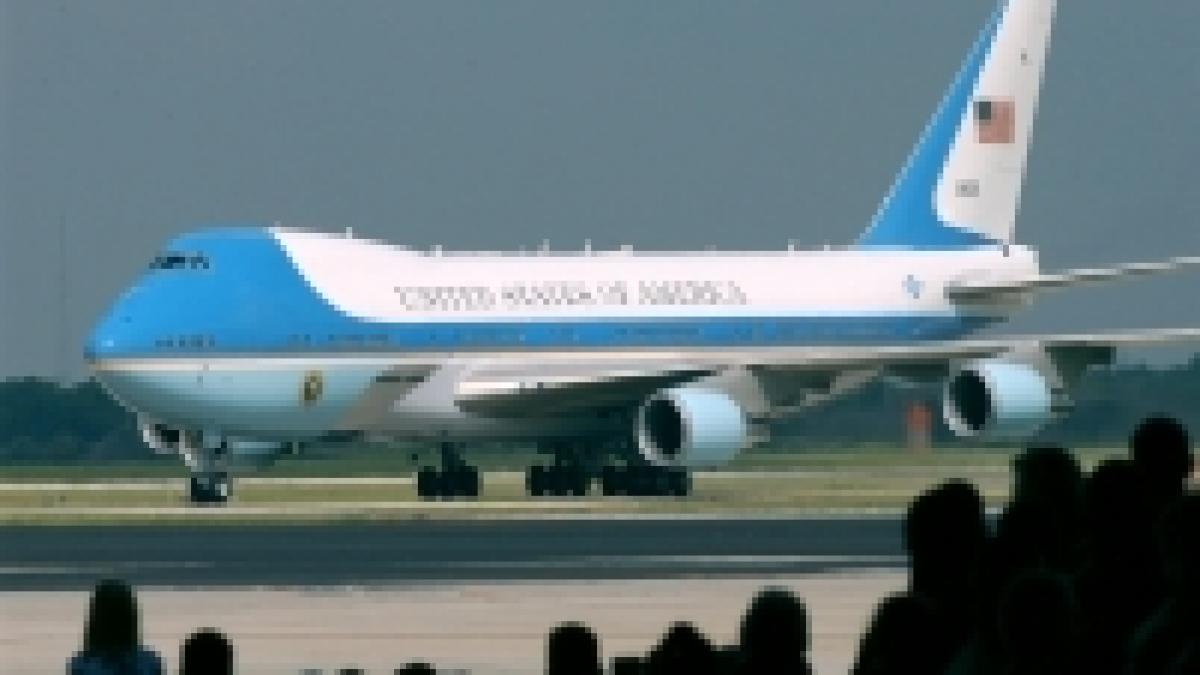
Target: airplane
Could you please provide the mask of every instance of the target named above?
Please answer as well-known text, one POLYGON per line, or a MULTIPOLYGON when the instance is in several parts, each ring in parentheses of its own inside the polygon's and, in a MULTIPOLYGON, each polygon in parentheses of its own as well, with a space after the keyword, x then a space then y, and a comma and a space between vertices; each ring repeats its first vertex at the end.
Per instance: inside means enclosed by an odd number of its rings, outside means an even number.
POLYGON ((442 464, 420 468, 415 481, 421 499, 476 498, 480 473, 463 458, 467 444, 502 440, 534 443, 550 462, 528 468, 525 487, 530 495, 580 496, 598 486, 605 495, 687 495, 693 469, 723 465, 745 448, 768 438, 772 425, 882 377, 944 383, 943 417, 955 434, 969 437, 1022 438, 1069 411, 1072 387, 1086 368, 1111 363, 1117 347, 1197 340, 1200 327, 1072 335, 970 336, 1005 319, 1045 290, 1172 271, 1200 263, 1199 257, 1043 274, 1035 249, 1014 242, 1015 221, 1055 12, 1055 0, 1004 0, 992 14, 864 233, 849 246, 816 250, 640 252, 627 247, 614 250, 503 252, 421 250, 343 234, 254 225, 209 227, 174 238, 97 323, 83 351, 95 376, 116 399, 136 413, 144 440, 154 451, 180 454, 191 471, 189 497, 195 503, 223 503, 232 492, 231 471, 266 462, 299 443, 378 436, 439 443, 442 464))

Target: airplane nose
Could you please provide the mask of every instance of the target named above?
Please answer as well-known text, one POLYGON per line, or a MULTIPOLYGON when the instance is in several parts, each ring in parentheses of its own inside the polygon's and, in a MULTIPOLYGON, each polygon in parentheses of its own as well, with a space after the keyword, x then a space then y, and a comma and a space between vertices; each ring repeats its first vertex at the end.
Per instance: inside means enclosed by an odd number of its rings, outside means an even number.
POLYGON ((84 359, 90 363, 108 357, 116 355, 120 350, 122 342, 121 335, 126 332, 132 321, 130 316, 124 312, 113 311, 101 319, 94 327, 84 344, 83 353, 84 359))

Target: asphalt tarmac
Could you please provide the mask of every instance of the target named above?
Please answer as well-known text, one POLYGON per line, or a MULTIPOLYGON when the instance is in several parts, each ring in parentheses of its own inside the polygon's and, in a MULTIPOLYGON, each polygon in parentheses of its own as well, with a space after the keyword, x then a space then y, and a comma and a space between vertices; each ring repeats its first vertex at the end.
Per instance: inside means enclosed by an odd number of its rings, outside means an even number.
POLYGON ((370 524, 159 526, 17 526, 0 528, 0 591, 89 590, 98 578, 116 576, 141 587, 305 587, 351 585, 400 585, 502 581, 542 581, 764 577, 778 575, 805 575, 862 570, 899 570, 905 566, 897 517, 812 518, 705 518, 417 521, 370 524))

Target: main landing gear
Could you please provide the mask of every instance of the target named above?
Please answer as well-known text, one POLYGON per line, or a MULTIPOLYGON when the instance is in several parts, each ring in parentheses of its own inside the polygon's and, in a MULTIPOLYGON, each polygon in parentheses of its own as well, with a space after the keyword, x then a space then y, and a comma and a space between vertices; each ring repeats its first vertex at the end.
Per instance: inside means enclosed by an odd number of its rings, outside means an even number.
POLYGON ((480 492, 480 477, 477 468, 469 465, 460 457, 458 445, 444 441, 441 445, 441 468, 429 466, 422 467, 418 472, 416 484, 418 496, 422 499, 446 499, 461 498, 474 499, 478 497, 480 492))
POLYGON ((547 449, 554 459, 549 466, 537 465, 530 467, 526 476, 526 493, 531 496, 584 497, 591 491, 593 482, 598 480, 601 494, 605 496, 668 496, 683 497, 691 494, 692 478, 685 468, 656 466, 645 461, 633 450, 623 453, 626 460, 622 463, 605 464, 598 467, 588 462, 590 458, 605 457, 604 453, 588 451, 586 447, 566 445, 554 445, 547 449))
POLYGON ((583 497, 589 492, 594 472, 587 464, 586 451, 579 447, 563 444, 557 444, 548 447, 545 451, 553 455, 553 462, 550 466, 536 465, 529 467, 526 476, 526 493, 531 496, 583 497))

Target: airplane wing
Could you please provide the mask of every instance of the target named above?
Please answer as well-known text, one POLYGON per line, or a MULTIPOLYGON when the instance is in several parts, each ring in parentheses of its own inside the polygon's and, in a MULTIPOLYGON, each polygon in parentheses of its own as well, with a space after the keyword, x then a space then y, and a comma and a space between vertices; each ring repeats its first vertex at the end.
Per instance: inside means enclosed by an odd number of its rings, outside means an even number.
POLYGON ((1073 370, 1110 363, 1118 347, 1200 341, 1200 327, 1099 333, 1038 335, 970 339, 905 345, 777 347, 660 352, 649 350, 616 356, 608 355, 594 361, 580 354, 566 353, 541 357, 534 361, 494 367, 483 364, 457 383, 456 402, 465 410, 503 415, 543 414, 587 408, 623 407, 636 404, 658 390, 737 368, 787 377, 830 379, 841 373, 903 371, 907 369, 948 372, 952 362, 1040 351, 1073 370))
POLYGON ((601 409, 624 406, 643 399, 658 390, 717 372, 720 367, 716 362, 702 362, 699 358, 693 362, 675 361, 653 366, 636 356, 619 362, 607 361, 577 363, 561 362, 553 357, 529 363, 494 368, 486 366, 474 369, 457 384, 456 401, 463 410, 499 415, 537 415, 583 408, 601 409))
POLYGON ((1140 276, 1146 276, 1175 271, 1191 266, 1200 265, 1200 257, 1176 257, 1164 261, 1144 263, 1129 263, 1108 268, 1085 268, 1021 278, 996 281, 980 280, 959 282, 948 287, 946 291, 950 300, 959 303, 977 303, 1008 299, 1023 296, 1034 291, 1079 285, 1109 282, 1140 276))

